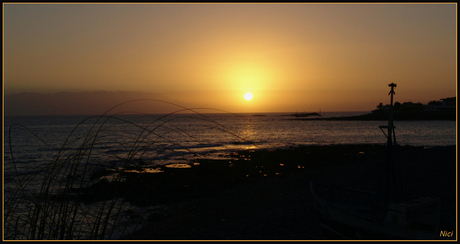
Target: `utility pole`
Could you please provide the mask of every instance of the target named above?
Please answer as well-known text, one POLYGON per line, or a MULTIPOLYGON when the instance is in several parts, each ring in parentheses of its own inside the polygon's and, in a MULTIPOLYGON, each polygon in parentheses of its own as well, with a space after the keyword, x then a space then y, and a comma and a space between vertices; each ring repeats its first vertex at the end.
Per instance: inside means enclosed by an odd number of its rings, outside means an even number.
POLYGON ((398 181, 396 172, 397 168, 394 147, 396 143, 395 133, 394 131, 395 127, 393 121, 394 112, 393 101, 393 97, 395 93, 394 89, 396 86, 395 82, 388 85, 391 89, 388 95, 392 96, 391 97, 390 104, 390 111, 388 125, 387 148, 387 178, 387 189, 390 202, 396 200, 396 201, 400 200, 401 195, 399 189, 396 188, 400 185, 396 182, 398 181))
POLYGON ((396 163, 393 146, 396 142, 394 131, 395 127, 393 121, 393 97, 395 93, 394 89, 396 86, 396 84, 392 83, 388 85, 391 89, 388 95, 392 96, 391 97, 390 104, 390 110, 388 122, 388 126, 380 126, 380 127, 384 133, 383 129, 386 128, 388 133, 386 134, 387 140, 387 160, 385 168, 384 185, 384 189, 386 201, 390 201, 399 200, 400 195, 398 190, 396 188, 396 163))

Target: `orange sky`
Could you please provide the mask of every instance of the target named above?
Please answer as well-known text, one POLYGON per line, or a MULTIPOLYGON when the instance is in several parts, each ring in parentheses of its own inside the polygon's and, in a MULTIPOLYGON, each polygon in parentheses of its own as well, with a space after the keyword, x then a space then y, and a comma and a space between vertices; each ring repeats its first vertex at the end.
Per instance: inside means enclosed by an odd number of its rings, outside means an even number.
POLYGON ((211 107, 236 112, 345 111, 371 111, 379 102, 388 103, 388 83, 397 83, 395 101, 426 102, 456 95, 457 73, 456 4, 4 4, 4 73, 3 82, 5 95, 26 92, 50 93, 63 92, 123 91, 159 94, 162 99, 178 102, 185 106, 211 107), (247 102, 243 96, 247 92, 253 92, 254 98, 247 102))

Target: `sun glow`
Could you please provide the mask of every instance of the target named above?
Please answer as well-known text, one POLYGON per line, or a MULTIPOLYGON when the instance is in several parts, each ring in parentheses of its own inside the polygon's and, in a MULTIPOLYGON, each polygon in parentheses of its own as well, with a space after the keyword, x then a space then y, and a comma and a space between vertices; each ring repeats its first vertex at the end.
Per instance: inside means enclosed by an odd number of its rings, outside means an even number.
POLYGON ((253 94, 249 92, 245 94, 244 97, 245 99, 249 101, 250 100, 253 98, 253 94))

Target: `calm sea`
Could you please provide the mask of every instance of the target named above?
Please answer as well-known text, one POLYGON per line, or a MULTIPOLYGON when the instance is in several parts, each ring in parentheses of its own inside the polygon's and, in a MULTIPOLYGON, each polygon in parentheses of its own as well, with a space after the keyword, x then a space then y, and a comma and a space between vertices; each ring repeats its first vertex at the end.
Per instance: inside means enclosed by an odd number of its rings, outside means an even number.
MULTIPOLYGON (((38 175, 47 167, 47 163, 53 160, 64 160, 74 158, 77 153, 95 168, 115 168, 127 164, 151 166, 172 163, 187 163, 190 159, 200 157, 224 157, 230 150, 272 148, 283 148, 302 145, 361 144, 386 144, 386 137, 378 126, 386 125, 386 121, 311 121, 291 120, 295 118, 286 113, 268 113, 266 114, 191 114, 145 115, 83 116, 26 116, 4 117, 4 179, 5 199, 13 191, 18 176, 23 177, 38 175)), ((437 146, 456 145, 456 121, 395 121, 397 143, 401 145, 426 146, 437 146)), ((347 112, 331 113, 323 112, 322 117, 336 117, 364 114, 368 112, 347 112)), ((39 184, 29 184, 30 191, 38 190, 39 184)))
MULTIPOLYGON (((91 147, 91 156, 101 161, 114 161, 128 157, 133 160, 141 160, 147 164, 162 164, 179 161, 185 161, 198 155, 211 157, 229 150, 269 148, 282 148, 301 145, 362 144, 385 144, 386 138, 378 126, 386 125, 386 121, 310 121, 292 120, 293 116, 285 113, 270 113, 266 114, 183 114, 161 115, 121 115, 101 117, 97 116, 24 116, 4 117, 4 159, 5 173, 6 177, 12 169, 11 161, 13 156, 19 173, 28 173, 41 162, 50 160, 58 154, 62 156, 84 146, 91 147)), ((401 145, 424 146, 435 146, 456 145, 456 121, 395 121, 397 143, 401 145)), ((366 112, 323 112, 322 117, 337 117, 363 114, 366 112)))

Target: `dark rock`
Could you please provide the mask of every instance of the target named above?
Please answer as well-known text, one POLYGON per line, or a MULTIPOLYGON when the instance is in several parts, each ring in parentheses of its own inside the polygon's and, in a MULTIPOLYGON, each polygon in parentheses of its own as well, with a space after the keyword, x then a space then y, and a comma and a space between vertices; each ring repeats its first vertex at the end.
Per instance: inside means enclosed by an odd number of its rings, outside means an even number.
POLYGON ((166 217, 165 216, 159 213, 154 213, 149 216, 148 217, 148 221, 153 222, 162 220, 166 217))

